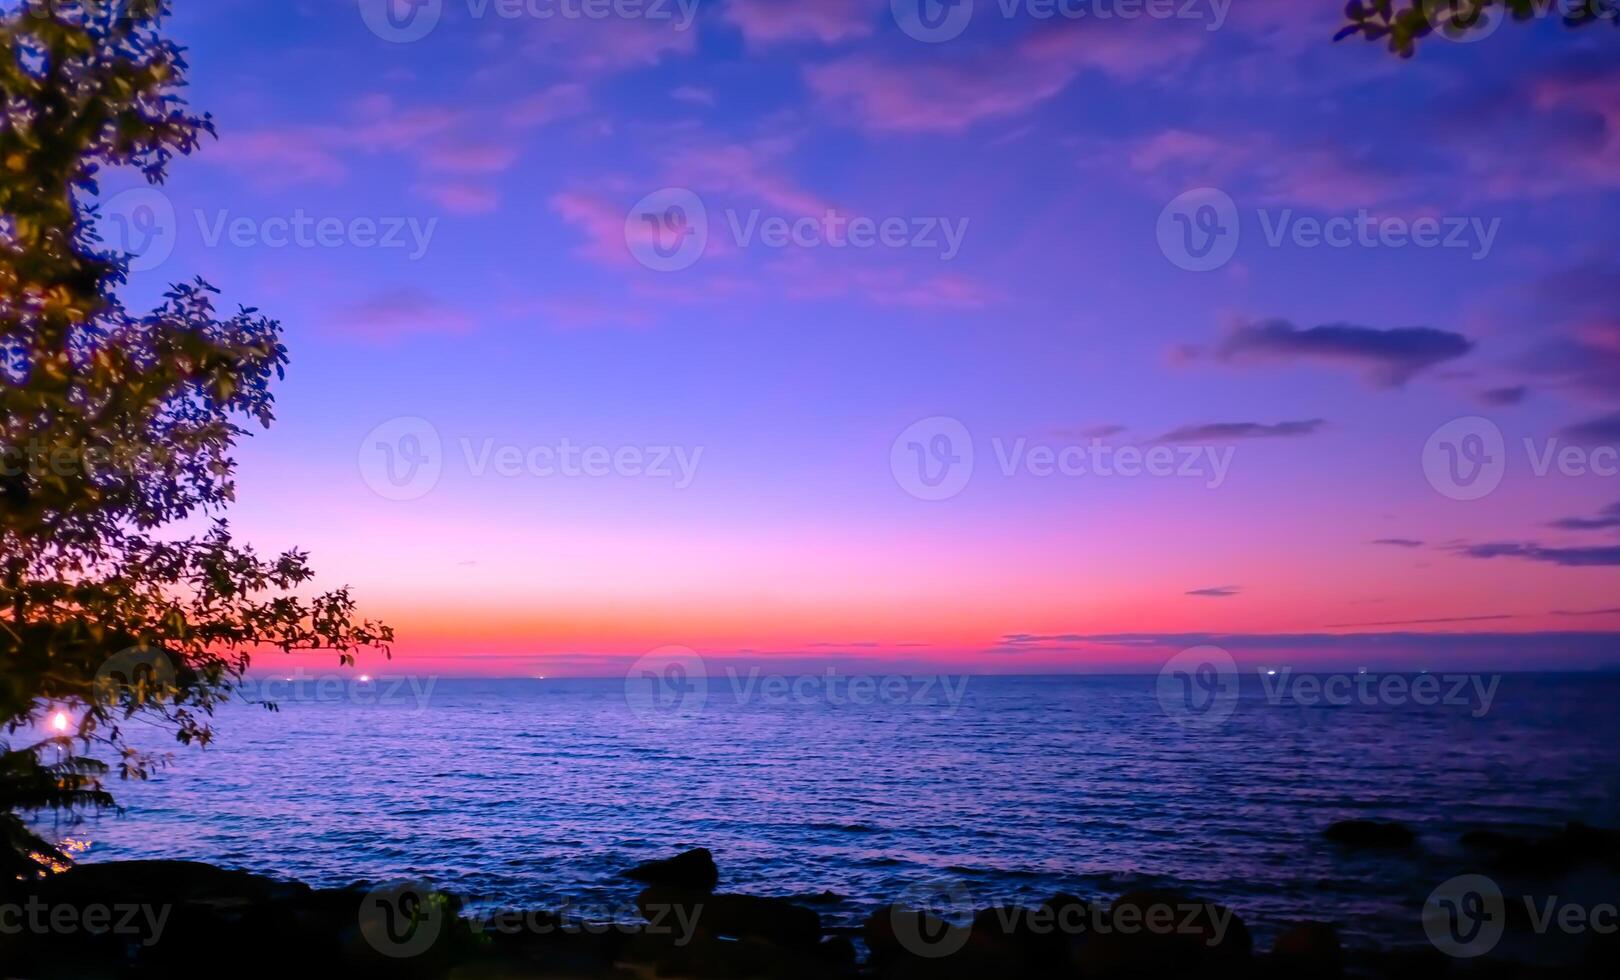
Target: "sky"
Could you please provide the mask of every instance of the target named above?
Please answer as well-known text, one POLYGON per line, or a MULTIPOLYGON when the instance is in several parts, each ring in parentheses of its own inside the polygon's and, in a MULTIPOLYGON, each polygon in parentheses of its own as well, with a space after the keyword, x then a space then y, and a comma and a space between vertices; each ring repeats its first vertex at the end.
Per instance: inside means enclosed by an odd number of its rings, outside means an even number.
POLYGON ((105 182, 104 233, 136 255, 131 307, 194 275, 283 322, 292 357, 274 428, 243 444, 234 530, 262 549, 307 548, 325 585, 352 585, 365 612, 397 627, 396 661, 413 669, 500 675, 608 674, 660 647, 847 669, 927 665, 1000 674, 1152 668, 1179 649, 1213 641, 1245 661, 1351 667, 1591 667, 1620 663, 1620 62, 1615 29, 1510 24, 1466 42, 1432 37, 1410 61, 1360 40, 1333 43, 1342 3, 1289 0, 984 0, 942 8, 930 0, 286 0, 181 0, 170 30, 190 49, 191 103, 213 115, 220 133, 155 191, 124 174, 105 182))

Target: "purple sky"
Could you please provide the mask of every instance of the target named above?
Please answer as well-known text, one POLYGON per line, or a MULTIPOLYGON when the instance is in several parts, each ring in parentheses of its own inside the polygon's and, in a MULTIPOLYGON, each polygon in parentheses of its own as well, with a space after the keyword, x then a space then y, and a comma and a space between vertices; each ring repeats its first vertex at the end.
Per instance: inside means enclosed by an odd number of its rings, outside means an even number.
POLYGON ((216 116, 221 139, 176 167, 161 196, 110 180, 108 236, 142 254, 133 300, 194 274, 285 322, 293 357, 276 428, 245 447, 236 528, 261 547, 306 546, 329 584, 353 584, 369 612, 393 621, 413 662, 490 673, 588 673, 667 644, 824 660, 948 663, 995 671, 1089 670, 1145 663, 1214 637, 1243 656, 1327 664, 1575 666, 1620 662, 1620 396, 1620 32, 1513 24, 1467 45, 1435 37, 1409 62, 1363 42, 1332 43, 1342 3, 1292 0, 977 1, 928 29, 913 0, 421 1, 420 11, 395 0, 181 0, 172 30, 191 48, 192 102, 216 116))

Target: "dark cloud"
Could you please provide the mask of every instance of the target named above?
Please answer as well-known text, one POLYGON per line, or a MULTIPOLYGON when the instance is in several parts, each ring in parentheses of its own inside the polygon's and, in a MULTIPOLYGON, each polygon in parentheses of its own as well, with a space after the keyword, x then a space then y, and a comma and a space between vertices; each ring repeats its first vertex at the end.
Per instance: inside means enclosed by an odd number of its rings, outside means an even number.
POLYGON ((1326 424, 1321 418, 1301 421, 1290 421, 1274 424, 1248 422, 1212 423, 1182 427, 1161 436, 1157 441, 1165 443, 1198 443, 1253 439, 1302 437, 1314 434, 1326 424))
POLYGON ((1551 615, 1563 617, 1591 617, 1613 615, 1620 615, 1620 608, 1607 608, 1609 609, 1585 610, 1553 610, 1551 615))
POLYGON ((1371 541, 1370 543, 1374 545, 1395 547, 1411 549, 1421 548, 1425 545, 1424 541, 1414 539, 1398 538, 1384 538, 1371 541))
POLYGON ((1448 624, 1507 620, 1521 618, 1513 614, 1498 614, 1461 617, 1447 617, 1393 621, 1329 624, 1324 628, 1335 629, 1448 624))
POLYGON ((1620 528, 1620 503, 1616 503, 1603 511, 1599 516, 1591 518, 1568 518, 1553 522, 1550 526, 1561 530, 1574 531, 1606 530, 1620 528))
POLYGON ((1562 433, 1567 438, 1585 445, 1600 445, 1620 444, 1620 411, 1565 428, 1562 433))
POLYGON ((1127 670, 1139 670, 1146 657, 1166 658, 1193 647, 1213 646, 1226 650, 1243 663, 1268 662, 1291 656, 1310 656, 1312 664, 1329 670, 1339 666, 1408 671, 1462 664, 1474 669, 1522 669, 1525 662, 1534 662, 1545 669, 1606 667, 1614 664, 1620 647, 1620 632, 1605 631, 1470 632, 1450 631, 1378 631, 1374 632, 1255 634, 1213 633, 1010 634, 993 651, 1006 655, 1072 653, 1077 665, 1116 665, 1127 670))
POLYGON ((1234 597, 1242 593, 1242 586, 1221 586, 1188 591, 1185 595, 1194 597, 1225 598, 1234 597))
POLYGON ((1494 407, 1509 407, 1521 404, 1527 399, 1530 389, 1525 385, 1497 388, 1484 391, 1479 394, 1479 398, 1484 404, 1494 407))
POLYGON ((1471 353, 1476 343, 1457 333, 1431 328, 1380 329, 1346 324, 1334 324, 1302 329, 1285 320, 1274 319, 1238 328, 1223 342, 1216 354, 1221 360, 1233 362, 1256 360, 1314 360, 1349 365, 1365 372, 1374 385, 1387 388, 1400 387, 1420 373, 1471 353))
POLYGON ((1463 544, 1452 546, 1449 550, 1465 557, 1480 559, 1515 558, 1568 567, 1620 567, 1620 546, 1592 547, 1551 547, 1532 542, 1495 542, 1479 544, 1463 544))
POLYGON ((1128 432, 1127 426, 1116 424, 1099 425, 1075 428, 1065 428, 1056 430, 1056 435, 1066 438, 1105 439, 1128 432))

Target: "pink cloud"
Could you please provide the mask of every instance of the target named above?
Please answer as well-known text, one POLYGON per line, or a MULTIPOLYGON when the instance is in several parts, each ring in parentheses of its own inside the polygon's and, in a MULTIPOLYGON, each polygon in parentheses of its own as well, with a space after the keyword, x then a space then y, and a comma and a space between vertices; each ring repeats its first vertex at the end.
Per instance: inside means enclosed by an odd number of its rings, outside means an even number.
POLYGON ((394 292, 378 294, 340 310, 333 315, 332 324, 341 332, 369 340, 389 340, 412 335, 443 334, 462 334, 474 329, 474 320, 465 311, 442 302, 431 296, 413 289, 402 289, 394 292))
POLYGON ((926 309, 978 309, 996 302, 1000 298, 994 291, 965 276, 957 274, 918 274, 901 268, 876 268, 864 262, 851 269, 841 267, 828 260, 835 258, 827 253, 796 252, 782 257, 767 265, 767 272, 790 299, 809 301, 856 299, 880 306, 926 309))
POLYGON ((422 154, 422 165, 428 170, 459 174, 492 174, 507 171, 516 161, 519 152, 515 146, 509 144, 458 142, 438 143, 425 147, 422 154))
POLYGON ((1425 189, 1411 179, 1367 163, 1345 148, 1324 144, 1287 145, 1272 134, 1246 131, 1218 136, 1172 128, 1122 148, 1112 146, 1104 153, 1109 160, 1123 154, 1132 172, 1148 177, 1157 193, 1172 195, 1201 184, 1219 186, 1244 203, 1303 207, 1327 211, 1387 208, 1397 204, 1412 214, 1427 213, 1427 206, 1413 203, 1425 189))
POLYGON ((690 55, 696 48, 696 30, 693 24, 684 25, 678 18, 614 18, 608 21, 585 18, 554 17, 547 19, 528 19, 535 28, 521 41, 526 53, 532 58, 563 66, 575 72, 591 74, 612 74, 656 65, 667 55, 690 55))
POLYGON ((448 109, 431 108, 400 110, 387 95, 373 95, 354 104, 352 119, 345 123, 286 126, 250 131, 228 132, 220 139, 219 152, 200 157, 236 169, 262 185, 277 186, 308 182, 336 182, 349 175, 348 156, 355 154, 412 153, 420 157, 430 152, 454 151, 456 145, 452 131, 460 117, 448 109))
POLYGON ((506 113, 506 123, 521 128, 537 127, 566 118, 580 115, 590 108, 590 100, 586 87, 577 83, 561 83, 551 86, 537 94, 520 100, 506 113))
POLYGON ((622 302, 611 305, 589 295, 539 298, 511 305, 504 311, 511 316, 542 319, 547 326, 566 329, 645 328, 653 325, 654 319, 645 309, 622 302))
POLYGON ((415 187, 416 192, 450 213, 461 215, 475 215, 493 213, 499 208, 499 196, 493 188, 459 181, 436 181, 420 183, 415 187))
POLYGON ((986 50, 971 58, 908 63, 889 62, 870 55, 857 55, 806 69, 806 82, 828 110, 849 115, 859 126, 878 131, 959 133, 984 120, 1018 115, 1059 94, 1084 72, 1092 69, 1120 80, 1139 80, 1191 56, 1205 43, 1202 31, 1190 28, 1172 30, 1167 23, 1093 22, 1042 26, 1015 43, 986 50))
POLYGON ((585 235, 585 243, 577 249, 577 254, 589 259, 609 265, 624 266, 634 265, 634 258, 627 246, 626 210, 610 204, 599 197, 577 192, 562 192, 549 199, 553 209, 568 223, 579 229, 585 235))
POLYGON ((293 129, 280 131, 266 130, 224 134, 216 146, 211 146, 200 158, 242 173, 257 186, 273 188, 306 183, 338 183, 347 176, 348 168, 334 146, 319 133, 293 129))
POLYGON ((829 43, 870 36, 880 11, 888 11, 887 0, 730 0, 723 11, 725 19, 740 29, 746 40, 752 44, 769 44, 790 41, 815 40, 829 43))
POLYGON ((695 86, 683 85, 672 89, 670 95, 674 99, 696 105, 713 106, 717 103, 714 93, 707 89, 695 86))
POLYGON ((801 188, 778 169, 778 160, 793 148, 790 140, 760 140, 748 144, 704 145, 676 151, 670 157, 667 180, 671 185, 734 193, 759 200, 780 211, 796 215, 820 215, 829 210, 830 205, 816 195, 801 188))

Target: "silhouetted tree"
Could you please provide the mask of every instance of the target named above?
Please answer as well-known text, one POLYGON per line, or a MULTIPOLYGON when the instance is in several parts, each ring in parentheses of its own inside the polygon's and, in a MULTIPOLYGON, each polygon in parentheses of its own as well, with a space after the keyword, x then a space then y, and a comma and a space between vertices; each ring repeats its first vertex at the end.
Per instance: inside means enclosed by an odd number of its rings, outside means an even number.
POLYGON ((1453 38, 1459 38, 1499 26, 1498 17, 1524 22, 1555 16, 1573 28, 1602 23, 1620 26, 1620 0, 1349 0, 1344 9, 1348 23, 1338 33, 1337 40, 1359 35, 1370 41, 1386 41, 1391 51, 1408 58, 1415 53, 1418 42, 1437 33, 1453 38))
POLYGON ((214 309, 212 288, 200 280, 171 288, 160 307, 140 316, 124 309, 116 293, 126 281, 128 257, 105 250, 95 230, 99 172, 108 167, 136 168, 153 184, 162 182, 172 157, 194 151, 213 123, 190 112, 179 94, 186 66, 180 48, 161 35, 168 0, 38 0, 0 16, 0 449, 0 772, 0 881, 65 859, 26 825, 22 814, 47 808, 71 812, 112 805, 105 776, 144 777, 161 759, 130 747, 120 727, 135 715, 165 725, 185 744, 207 744, 214 707, 229 696, 256 650, 325 649, 351 665, 355 648, 388 648, 393 633, 385 625, 357 619, 347 590, 307 595, 312 573, 300 551, 267 558, 234 541, 219 512, 234 498, 232 447, 249 424, 273 421, 270 385, 287 362, 278 324, 247 308, 222 318, 214 309), (63 707, 71 722, 62 733, 39 737, 44 714, 63 707), (200 516, 210 529, 184 537, 174 523, 200 516))

